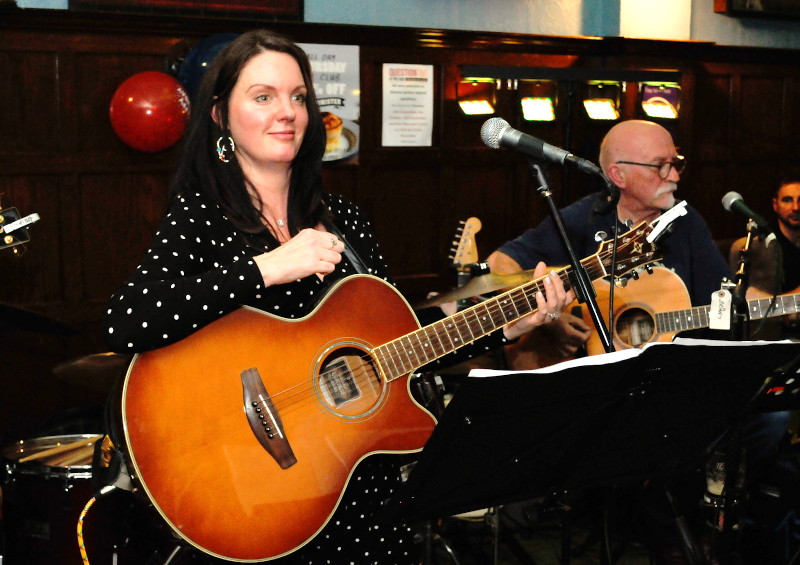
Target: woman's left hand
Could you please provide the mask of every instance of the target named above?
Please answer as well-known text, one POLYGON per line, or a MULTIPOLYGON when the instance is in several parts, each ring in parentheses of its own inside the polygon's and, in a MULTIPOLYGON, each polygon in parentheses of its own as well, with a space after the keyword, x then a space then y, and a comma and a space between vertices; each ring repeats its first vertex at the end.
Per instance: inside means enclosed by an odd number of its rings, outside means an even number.
POLYGON ((574 291, 566 292, 560 277, 553 271, 547 274, 547 266, 541 261, 534 270, 534 279, 537 280, 543 276, 544 293, 536 292, 537 311, 505 326, 503 330, 506 338, 512 340, 517 338, 536 327, 558 319, 565 306, 574 300, 574 291))

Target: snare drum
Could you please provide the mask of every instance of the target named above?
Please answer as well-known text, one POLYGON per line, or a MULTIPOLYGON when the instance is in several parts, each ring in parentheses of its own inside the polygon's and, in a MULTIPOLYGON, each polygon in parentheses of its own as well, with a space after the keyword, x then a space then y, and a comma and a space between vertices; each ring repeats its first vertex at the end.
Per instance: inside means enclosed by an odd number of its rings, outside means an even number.
MULTIPOLYGON (((79 516, 91 496, 91 464, 94 442, 100 435, 75 434, 44 437, 21 441, 5 448, 2 453, 4 470, 2 506, 3 524, 7 548, 7 556, 4 565, 42 565, 47 564, 80 565, 82 561, 78 546, 76 530, 79 516)), ((91 563, 111 563, 116 536, 109 534, 109 527, 115 523, 109 508, 103 508, 99 501, 92 507, 84 521, 84 543, 91 563)))

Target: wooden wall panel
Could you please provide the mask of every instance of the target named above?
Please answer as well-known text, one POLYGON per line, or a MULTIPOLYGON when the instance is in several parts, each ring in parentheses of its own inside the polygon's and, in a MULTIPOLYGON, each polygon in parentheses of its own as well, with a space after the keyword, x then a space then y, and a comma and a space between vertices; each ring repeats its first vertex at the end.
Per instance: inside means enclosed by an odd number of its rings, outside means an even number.
POLYGON ((440 180, 438 168, 422 167, 410 163, 395 167, 383 167, 379 170, 373 170, 370 193, 366 194, 362 191, 358 198, 365 202, 377 236, 394 277, 401 281, 419 273, 435 273, 440 270, 434 263, 436 256, 432 251, 439 239, 440 221, 440 180))
POLYGON ((0 131, 14 133, 6 139, 6 151, 19 155, 51 155, 61 149, 60 136, 63 132, 61 125, 61 108, 52 102, 59 100, 58 79, 59 74, 58 55, 53 52, 25 52, 21 53, 0 53, 0 72, 4 83, 15 85, 15 89, 0 89, 0 103, 3 110, 0 114, 0 131), (34 120, 30 118, 35 115, 38 119, 34 120))
POLYGON ((733 93, 733 79, 731 75, 710 74, 697 76, 694 94, 694 107, 703 111, 697 111, 692 129, 694 140, 694 158, 700 161, 718 161, 728 158, 729 142, 733 133, 731 120, 732 109, 729 102, 733 93))
POLYGON ((93 306, 102 306, 132 271, 131 265, 137 265, 153 238, 166 210, 168 177, 160 174, 109 174, 87 175, 82 177, 78 194, 80 227, 75 247, 79 254, 76 258, 78 270, 83 276, 79 286, 80 294, 76 298, 93 306))
POLYGON ((740 143, 734 146, 737 158, 749 160, 772 159, 781 155, 786 138, 785 125, 787 121, 784 87, 786 80, 781 76, 756 76, 744 74, 740 77, 741 91, 740 103, 736 113, 741 130, 740 143), (768 111, 758 111, 762 108, 768 111))

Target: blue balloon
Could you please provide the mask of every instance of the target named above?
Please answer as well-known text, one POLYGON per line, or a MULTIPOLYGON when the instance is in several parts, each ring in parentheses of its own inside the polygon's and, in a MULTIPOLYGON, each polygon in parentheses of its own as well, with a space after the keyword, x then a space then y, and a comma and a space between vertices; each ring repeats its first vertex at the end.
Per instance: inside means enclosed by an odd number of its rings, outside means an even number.
POLYGON ((225 33, 210 36, 202 40, 192 49, 188 53, 178 69, 177 78, 183 85, 189 97, 193 100, 201 82, 203 76, 209 65, 220 52, 240 34, 225 33))

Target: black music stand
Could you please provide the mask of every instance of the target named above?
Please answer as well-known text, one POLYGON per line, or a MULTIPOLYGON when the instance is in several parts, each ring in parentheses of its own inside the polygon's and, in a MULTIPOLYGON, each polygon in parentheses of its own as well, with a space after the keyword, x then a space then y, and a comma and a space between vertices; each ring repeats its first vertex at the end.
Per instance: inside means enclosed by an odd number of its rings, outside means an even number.
POLYGON ((707 454, 727 429, 737 424, 772 372, 800 353, 800 344, 768 343, 753 345, 725 341, 713 346, 697 340, 680 340, 681 344, 655 344, 642 350, 627 350, 583 359, 584 365, 564 364, 548 370, 470 378, 459 388, 423 451, 404 488, 390 506, 390 513, 412 519, 441 517, 538 497, 554 492, 674 475, 703 467, 707 454))

